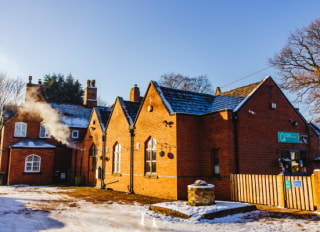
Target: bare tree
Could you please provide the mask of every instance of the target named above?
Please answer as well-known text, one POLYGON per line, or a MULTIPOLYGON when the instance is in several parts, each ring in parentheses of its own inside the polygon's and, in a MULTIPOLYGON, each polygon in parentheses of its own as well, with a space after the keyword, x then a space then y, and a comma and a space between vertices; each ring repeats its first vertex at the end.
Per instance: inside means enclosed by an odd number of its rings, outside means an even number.
POLYGON ((319 115, 320 111, 320 19, 315 19, 309 26, 298 29, 291 33, 286 44, 280 53, 276 54, 273 58, 269 59, 269 63, 275 67, 279 72, 281 76, 281 87, 292 92, 297 94, 296 102, 306 102, 310 107, 310 113, 317 114, 318 120, 320 119, 319 115))
POLYGON ((23 96, 23 90, 25 86, 25 82, 18 78, 16 79, 7 78, 5 74, 0 74, 0 118, 2 115, 3 109, 5 105, 17 105, 22 102, 23 96))
POLYGON ((100 95, 98 95, 97 100, 97 106, 107 107, 108 105, 108 103, 103 99, 102 98, 100 95))
POLYGON ((213 92, 212 85, 208 79, 206 75, 204 75, 196 77, 191 77, 180 75, 182 74, 168 73, 170 74, 165 74, 160 77, 159 84, 162 86, 171 88, 184 90, 202 93, 212 94, 213 92))

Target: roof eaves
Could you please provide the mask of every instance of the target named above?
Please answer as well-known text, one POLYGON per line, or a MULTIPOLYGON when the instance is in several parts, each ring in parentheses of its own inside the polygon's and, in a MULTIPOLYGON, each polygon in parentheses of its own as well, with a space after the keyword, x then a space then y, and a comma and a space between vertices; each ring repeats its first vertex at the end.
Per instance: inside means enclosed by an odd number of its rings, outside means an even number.
POLYGON ((151 81, 151 82, 154 86, 160 97, 165 106, 170 114, 174 113, 174 111, 170 104, 166 99, 165 96, 160 87, 156 81, 151 81))

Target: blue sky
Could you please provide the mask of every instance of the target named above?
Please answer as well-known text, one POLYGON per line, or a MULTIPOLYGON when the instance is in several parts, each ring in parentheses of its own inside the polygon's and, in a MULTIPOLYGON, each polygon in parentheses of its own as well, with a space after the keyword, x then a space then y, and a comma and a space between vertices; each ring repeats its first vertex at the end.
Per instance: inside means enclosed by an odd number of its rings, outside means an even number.
MULTIPOLYGON (((130 88, 137 83, 143 95, 150 80, 158 80, 162 74, 174 72, 190 76, 207 75, 214 87, 225 85, 268 66, 267 59, 282 49, 287 40, 289 33, 299 27, 306 26, 313 20, 319 17, 320 1, 274 0, 231 1, 205 0, 119 0, 110 1, 55 0, 0 0, 0 72, 13 77, 18 76, 26 80, 30 74, 36 80, 50 73, 72 74, 85 87, 87 79, 96 79, 99 95, 111 105, 117 96, 121 96, 128 100, 130 88)), ((280 79, 274 69, 268 69, 236 83, 224 87, 222 91, 261 80, 270 74, 276 81, 280 79)))

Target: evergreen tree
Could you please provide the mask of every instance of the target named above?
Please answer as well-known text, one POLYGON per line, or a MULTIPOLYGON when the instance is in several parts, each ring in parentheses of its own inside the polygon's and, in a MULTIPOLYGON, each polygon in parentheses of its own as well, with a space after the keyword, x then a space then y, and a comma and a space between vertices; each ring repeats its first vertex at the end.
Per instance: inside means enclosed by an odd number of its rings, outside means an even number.
POLYGON ((66 78, 66 80, 62 74, 48 74, 44 76, 43 87, 43 95, 46 101, 49 102, 63 103, 78 104, 82 104, 83 102, 83 96, 84 92, 79 81, 74 79, 70 73, 66 78))

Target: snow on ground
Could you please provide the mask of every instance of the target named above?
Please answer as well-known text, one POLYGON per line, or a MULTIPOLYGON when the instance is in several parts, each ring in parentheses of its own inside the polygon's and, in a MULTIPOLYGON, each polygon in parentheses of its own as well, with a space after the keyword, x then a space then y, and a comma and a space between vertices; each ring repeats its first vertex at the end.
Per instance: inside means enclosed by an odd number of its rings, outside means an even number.
POLYGON ((189 219, 174 218, 169 216, 159 214, 148 210, 148 205, 125 205, 116 203, 110 204, 95 204, 82 200, 71 198, 64 194, 63 191, 68 191, 54 187, 0 186, 0 231, 8 232, 15 231, 79 231, 93 232, 102 231, 178 231, 243 231, 247 232, 254 231, 320 231, 320 223, 319 218, 315 219, 296 219, 289 217, 276 217, 265 211, 254 211, 249 213, 239 214, 211 220, 198 220, 198 215, 204 210, 198 207, 196 211, 189 210, 187 205, 180 205, 185 211, 194 215, 189 219))

